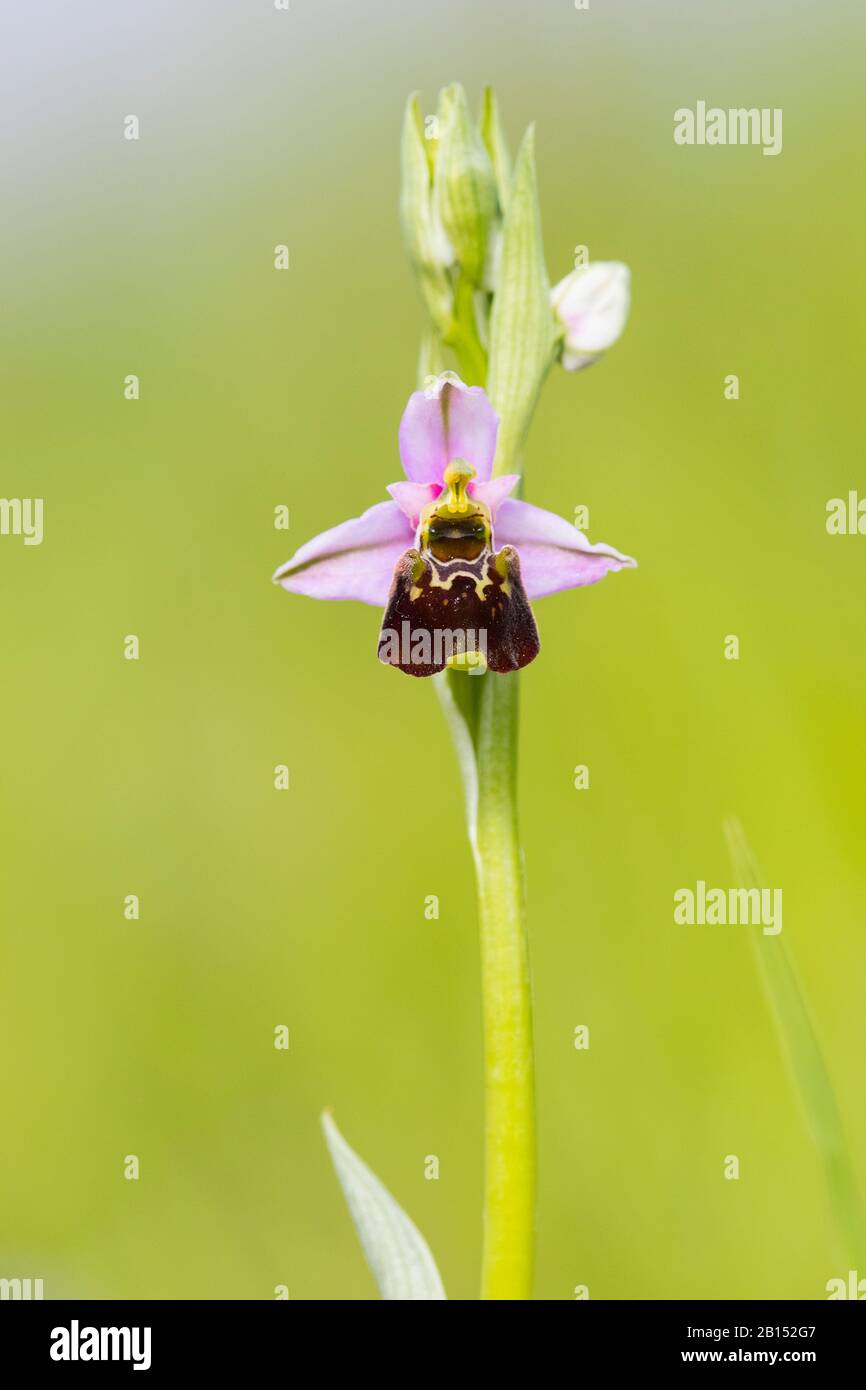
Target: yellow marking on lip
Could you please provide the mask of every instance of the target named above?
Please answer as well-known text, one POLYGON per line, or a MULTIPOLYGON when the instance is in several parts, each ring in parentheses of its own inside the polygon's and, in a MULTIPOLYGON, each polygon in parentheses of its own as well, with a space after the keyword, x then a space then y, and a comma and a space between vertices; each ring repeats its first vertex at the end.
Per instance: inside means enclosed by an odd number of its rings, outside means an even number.
POLYGON ((506 598, 510 598, 512 591, 509 560, 504 549, 494 556, 494 562, 497 572, 502 578, 501 591, 506 598))
POLYGON ((431 569, 430 587, 445 590, 450 590, 455 579, 459 577, 470 578, 475 585, 477 597, 482 601, 486 599, 485 590, 492 585, 492 580, 486 575, 480 579, 470 571, 464 570, 455 571, 444 581, 440 579, 434 565, 431 569))

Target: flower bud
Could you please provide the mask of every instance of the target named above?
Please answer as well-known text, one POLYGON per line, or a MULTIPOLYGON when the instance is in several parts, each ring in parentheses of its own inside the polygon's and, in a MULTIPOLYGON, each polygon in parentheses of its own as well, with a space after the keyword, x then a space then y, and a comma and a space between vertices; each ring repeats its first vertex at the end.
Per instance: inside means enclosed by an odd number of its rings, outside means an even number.
POLYGON ((630 302, 630 272, 626 265, 616 262, 595 262, 574 270, 556 285, 551 292, 551 304, 562 340, 561 363, 566 370, 575 371, 592 364, 618 339, 626 323, 630 302))
POLYGON ((407 106, 403 129, 401 157, 402 169, 400 208, 405 240, 424 300, 434 324, 441 334, 446 334, 451 323, 453 311, 453 295, 447 270, 456 257, 442 226, 433 195, 434 142, 427 142, 417 97, 412 97, 407 106))
POLYGON ((441 92, 438 117, 439 142, 435 160, 434 183, 434 202, 441 224, 452 246, 461 271, 471 286, 481 285, 486 261, 489 229, 497 213, 497 186, 493 167, 482 137, 470 115, 464 91, 459 84, 453 84, 441 92))

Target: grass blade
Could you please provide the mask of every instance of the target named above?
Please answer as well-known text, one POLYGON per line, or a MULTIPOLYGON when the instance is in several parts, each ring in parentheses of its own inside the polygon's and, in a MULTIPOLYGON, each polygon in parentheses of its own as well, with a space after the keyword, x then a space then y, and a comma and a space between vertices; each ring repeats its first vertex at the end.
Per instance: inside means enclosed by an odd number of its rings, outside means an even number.
MULTIPOLYGON (((837 1100, 807 1004, 781 934, 773 936, 753 935, 761 977, 791 1079, 823 1168, 831 1206, 852 1269, 866 1267, 866 1224, 859 1190, 837 1100)), ((761 888, 765 881, 738 819, 730 817, 723 825, 736 877, 743 888, 761 888)))

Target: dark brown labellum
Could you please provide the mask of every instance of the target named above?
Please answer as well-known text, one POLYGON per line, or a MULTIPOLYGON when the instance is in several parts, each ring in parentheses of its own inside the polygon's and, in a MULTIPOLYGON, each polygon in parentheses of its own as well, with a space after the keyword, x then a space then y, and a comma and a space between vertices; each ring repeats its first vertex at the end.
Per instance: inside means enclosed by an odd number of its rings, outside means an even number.
POLYGON ((449 666, 506 673, 525 667, 537 656, 540 644, 534 617, 523 587, 517 551, 507 545, 496 555, 488 548, 482 531, 477 537, 457 528, 452 536, 443 525, 432 529, 427 555, 414 548, 406 551, 397 564, 379 638, 378 659, 418 678, 435 674, 449 666))

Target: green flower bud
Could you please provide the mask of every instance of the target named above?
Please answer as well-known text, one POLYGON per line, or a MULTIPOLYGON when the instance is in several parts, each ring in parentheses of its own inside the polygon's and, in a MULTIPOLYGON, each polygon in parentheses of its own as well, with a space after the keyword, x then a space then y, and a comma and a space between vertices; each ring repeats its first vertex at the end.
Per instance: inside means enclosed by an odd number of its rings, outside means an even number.
POLYGON ((449 331, 453 317, 453 297, 448 268, 455 260, 455 254, 442 227, 435 204, 433 192, 433 173, 437 142, 427 140, 417 96, 413 96, 408 103, 404 119, 401 154, 402 171, 400 208, 406 246, 418 279, 420 289, 434 325, 443 336, 449 331))
POLYGON ((470 115, 464 91, 459 84, 452 84, 441 92, 438 115, 439 139, 434 175, 434 201, 441 224, 453 248, 462 274, 473 287, 482 283, 487 255, 489 230, 497 215, 497 185, 493 166, 480 133, 470 115))

